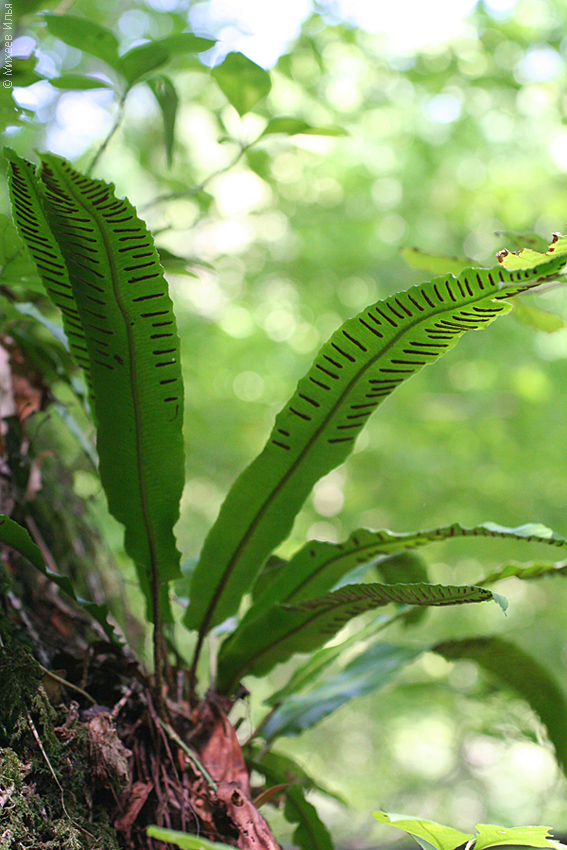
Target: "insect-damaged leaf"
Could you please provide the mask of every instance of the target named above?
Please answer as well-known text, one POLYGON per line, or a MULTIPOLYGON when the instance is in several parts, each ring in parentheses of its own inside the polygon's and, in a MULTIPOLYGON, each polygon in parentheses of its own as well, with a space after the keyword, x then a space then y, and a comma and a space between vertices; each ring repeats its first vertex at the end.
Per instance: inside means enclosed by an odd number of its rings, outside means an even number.
POLYGON ((166 582, 179 577, 179 560, 172 529, 178 517, 184 470, 182 433, 183 391, 179 361, 179 342, 171 301, 151 236, 127 200, 117 199, 110 184, 84 177, 60 157, 45 155, 39 181, 30 164, 11 154, 11 188, 15 219, 52 299, 63 311, 67 336, 80 364, 87 368, 98 434, 97 447, 100 460, 100 474, 111 512, 125 527, 125 548, 136 563, 140 583, 148 602, 148 613, 152 617, 152 601, 160 594, 163 616, 169 616, 166 582))
POLYGON ((526 271, 467 270, 456 279, 451 276, 437 278, 373 305, 345 323, 321 350, 308 374, 301 380, 292 399, 276 419, 275 425, 264 451, 236 480, 204 545, 199 563, 193 574, 190 605, 185 618, 186 625, 199 630, 201 635, 234 613, 267 556, 289 533, 295 516, 316 481, 346 459, 366 421, 380 403, 402 383, 453 346, 466 330, 482 328, 511 308, 503 299, 534 285, 565 267, 565 258, 558 257, 526 271))

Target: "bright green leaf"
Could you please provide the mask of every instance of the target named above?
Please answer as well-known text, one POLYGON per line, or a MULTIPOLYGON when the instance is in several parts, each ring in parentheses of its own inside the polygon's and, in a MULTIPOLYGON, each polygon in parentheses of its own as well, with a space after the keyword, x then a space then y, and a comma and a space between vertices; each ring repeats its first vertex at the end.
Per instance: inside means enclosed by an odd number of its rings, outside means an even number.
POLYGON ((295 394, 278 417, 265 449, 234 483, 206 540, 192 580, 190 605, 185 618, 187 627, 199 629, 201 637, 213 627, 237 611, 242 596, 247 592, 266 558, 288 534, 297 513, 316 481, 347 458, 369 416, 400 384, 455 345, 465 331, 484 327, 511 307, 503 300, 554 275, 565 263, 560 256, 537 269, 511 273, 502 269, 465 271, 457 280, 450 275, 412 288, 369 307, 343 325, 322 348, 307 375, 300 381, 295 394))
POLYGON ((486 850, 486 848, 505 845, 520 846, 528 846, 534 848, 562 847, 559 843, 554 841, 549 834, 551 828, 543 826, 528 826, 508 828, 492 825, 478 824, 476 828, 477 834, 474 850, 486 850))
POLYGON ((527 580, 538 579, 547 576, 559 575, 563 576, 567 575, 567 564, 564 560, 563 562, 535 562, 527 564, 511 563, 502 568, 491 573, 477 583, 483 586, 510 577, 516 577, 523 580, 527 580))
POLYGON ((270 119, 263 132, 263 136, 274 134, 284 134, 289 136, 298 134, 328 136, 343 136, 348 134, 342 127, 332 125, 326 126, 314 126, 301 119, 287 116, 281 116, 270 119))
POLYGON ((458 257, 430 254, 413 247, 401 247, 400 253, 409 265, 414 269, 426 271, 434 275, 451 274, 458 276, 464 269, 477 266, 476 264, 468 258, 464 257, 458 257))
POLYGON ((49 83, 57 89, 72 90, 85 90, 105 88, 112 88, 112 84, 108 81, 96 77, 79 74, 68 73, 49 79, 49 83))
POLYGON ((421 846, 432 847, 436 850, 454 850, 462 844, 468 843, 473 837, 452 828, 441 825, 435 822, 422 819, 403 816, 398 814, 377 811, 372 813, 373 817, 381 823, 393 826, 406 832, 417 840, 421 846))
POLYGON ((484 637, 443 642, 432 649, 450 661, 464 658, 473 660, 499 681, 517 692, 539 716, 548 733, 549 738, 555 749, 557 759, 564 772, 567 772, 567 700, 563 691, 547 669, 534 658, 516 645, 496 637, 484 637))
POLYGON ((514 303, 514 309, 512 315, 521 323, 536 330, 548 333, 553 333, 565 327, 565 322, 562 317, 532 304, 527 303, 525 299, 517 298, 514 303))
POLYGON ((502 231, 496 231, 494 235, 505 241, 508 250, 516 251, 520 251, 526 248, 532 249, 536 251, 545 253, 548 248, 548 242, 543 238, 532 232, 502 231))
POLYGON ((147 836, 158 841, 174 845, 182 850, 231 850, 231 848, 227 845, 216 842, 212 842, 197 836, 170 829, 150 825, 147 829, 147 836))
POLYGON ((69 577, 55 573, 47 568, 45 561, 38 546, 32 540, 28 531, 6 515, 0 515, 0 543, 8 546, 25 558, 45 576, 88 612, 93 618, 97 620, 111 639, 116 642, 116 636, 112 627, 108 622, 107 618, 109 613, 107 606, 93 603, 76 596, 72 582, 69 577))
POLYGON ((44 16, 49 33, 58 38, 66 44, 83 51, 100 59, 115 69, 119 68, 118 41, 111 31, 92 20, 69 14, 50 14, 44 16))
POLYGON ((498 254, 498 258, 503 267, 511 271, 521 269, 530 269, 537 266, 548 259, 555 257, 564 257, 567 253, 567 236, 563 236, 559 234, 554 234, 553 240, 545 254, 528 247, 521 250, 517 253, 511 253, 505 249, 498 254))
POLYGON ((212 75, 229 101, 241 115, 248 112, 271 91, 271 82, 269 72, 257 65, 241 53, 229 53, 221 64, 213 68, 212 75))

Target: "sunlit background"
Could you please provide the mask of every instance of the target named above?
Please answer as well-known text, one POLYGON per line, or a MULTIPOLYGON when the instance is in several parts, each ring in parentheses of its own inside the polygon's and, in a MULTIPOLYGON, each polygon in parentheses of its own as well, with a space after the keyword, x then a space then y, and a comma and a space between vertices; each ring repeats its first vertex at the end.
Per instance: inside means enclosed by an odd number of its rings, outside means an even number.
MULTIPOLYGON (((232 480, 262 447, 274 418, 320 345, 340 323, 372 301, 425 278, 404 264, 398 250, 405 244, 490 264, 507 239, 496 232, 534 230, 545 237, 566 227, 567 149, 565 69, 567 8, 563 0, 428 0, 334 0, 330 2, 245 0, 106 2, 77 1, 71 11, 93 16, 116 33, 124 50, 151 37, 165 37, 182 23, 220 40, 202 59, 208 68, 236 50, 272 72, 272 93, 257 109, 241 118, 202 69, 178 64, 170 72, 180 96, 173 168, 166 168, 159 109, 149 87, 138 84, 127 97, 124 118, 95 172, 137 202, 161 245, 186 258, 190 274, 169 274, 182 337, 187 409, 187 480, 178 532, 184 559, 194 558, 232 480), (289 115, 347 131, 345 136, 272 136, 251 147, 229 171, 241 144, 259 137, 271 116, 289 115), (175 192, 180 198, 155 205, 155 196, 175 192)), ((286 554, 309 538, 340 540, 358 526, 407 530, 458 521, 468 525, 491 519, 511 526, 535 520, 567 533, 565 480, 567 327, 548 333, 509 318, 482 335, 472 333, 437 368, 424 371, 387 403, 361 436, 351 460, 320 481, 295 526, 286 554)), ((355 701, 303 736, 279 743, 345 797, 355 814, 319 794, 312 797, 344 848, 360 850, 390 838, 368 815, 376 807, 444 821, 467 832, 476 822, 549 823, 567 831, 566 789, 541 726, 525 704, 466 662, 449 663, 428 652, 405 673, 398 687, 355 701)), ((427 646, 453 635, 507 634, 565 677, 565 590, 553 579, 527 585, 510 579, 500 589, 511 601, 507 618, 498 610, 434 611, 420 628, 388 634, 389 639, 427 646)), ((62 92, 43 80, 14 92, 19 103, 31 111, 27 127, 11 133, 10 143, 23 153, 44 147, 85 165, 114 123, 119 108, 114 88, 62 92)), ((432 549, 429 558, 435 581, 465 584, 511 558, 549 558, 546 551, 464 543, 432 549)), ((47 78, 82 68, 112 86, 112 74, 99 63, 52 38, 39 50, 37 71, 47 78)), ((76 492, 97 502, 98 481, 70 448, 69 456, 76 492)), ((14 52, 26 57, 36 46, 38 25, 17 39, 14 52)), ((550 290, 539 303, 565 317, 567 305, 562 293, 550 290)), ((247 729, 261 718, 265 685, 244 723, 247 729)), ((122 564, 126 597, 138 607, 126 564, 122 564)), ((67 388, 60 387, 59 397, 72 407, 67 388)), ((285 671, 278 669, 273 682, 283 684, 285 671)))

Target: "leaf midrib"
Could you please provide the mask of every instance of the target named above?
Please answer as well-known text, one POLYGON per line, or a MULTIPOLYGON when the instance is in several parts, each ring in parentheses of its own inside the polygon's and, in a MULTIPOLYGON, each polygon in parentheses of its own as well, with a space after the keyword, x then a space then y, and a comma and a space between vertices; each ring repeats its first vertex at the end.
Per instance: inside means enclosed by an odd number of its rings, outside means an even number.
MULTIPOLYGON (((214 593, 199 630, 200 639, 207 633, 209 625, 223 591, 233 572, 243 551, 272 502, 294 474, 298 467, 327 426, 329 421, 342 404, 344 398, 371 367, 394 346, 396 342, 410 330, 438 315, 460 309, 466 306, 485 300, 495 300, 498 293, 490 294, 483 294, 461 306, 453 304, 427 314, 427 317, 416 317, 416 321, 411 322, 392 338, 390 342, 353 377, 329 412, 325 419, 304 447, 288 471, 277 484, 264 502, 247 529, 241 541, 227 565, 214 593)), ((378 401, 375 409, 380 405, 387 396, 378 401)))

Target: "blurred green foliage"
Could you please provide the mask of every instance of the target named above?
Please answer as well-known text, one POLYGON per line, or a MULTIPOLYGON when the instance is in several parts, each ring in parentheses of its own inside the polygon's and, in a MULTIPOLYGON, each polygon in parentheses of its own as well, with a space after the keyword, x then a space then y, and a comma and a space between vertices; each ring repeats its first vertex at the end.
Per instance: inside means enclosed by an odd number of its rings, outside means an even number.
MULTIPOLYGON (((321 1, 269 75, 234 54, 230 62, 246 67, 246 88, 238 88, 231 73, 209 72, 210 59, 171 48, 151 82, 138 81, 94 55, 63 43, 43 16, 23 2, 14 44, 14 89, 1 89, 0 114, 10 145, 23 155, 35 148, 64 154, 84 169, 116 122, 116 128, 94 170, 137 204, 161 246, 181 331, 186 395, 187 481, 177 533, 185 560, 195 556, 231 482, 263 445, 274 418, 321 344, 341 322, 372 301, 427 278, 400 258, 402 245, 492 265, 496 249, 516 247, 498 231, 534 230, 541 238, 564 229, 567 212, 566 54, 567 6, 562 0, 523 0, 498 15, 480 1, 455 41, 403 55, 389 48, 387 38, 343 22, 321 1), (85 76, 100 80, 101 88, 86 89, 85 76)), ((533 329, 511 317, 480 336, 470 334, 437 368, 425 370, 384 405, 362 434, 352 459, 321 481, 297 521, 287 555, 308 537, 337 540, 360 525, 404 531, 458 521, 469 526, 490 519, 508 526, 536 520, 565 535, 567 495, 564 466, 567 329, 533 329)), ((564 788, 534 718, 521 701, 502 692, 469 662, 452 663, 427 655, 407 670, 401 687, 353 703, 286 747, 315 773, 328 777, 360 812, 359 846, 364 846, 368 811, 376 806, 434 816, 467 830, 474 821, 567 823, 564 788)), ((565 678, 566 591, 559 576, 525 586, 510 578, 503 590, 511 601, 507 621, 497 609, 431 612, 422 628, 436 640, 503 631, 565 678)), ((148 39, 171 39, 185 32, 194 10, 205 4, 78 0, 64 9, 112 30, 122 53, 148 39)), ((526 554, 514 545, 474 540, 439 545, 426 556, 435 581, 470 583, 497 565, 526 554)), ((100 493, 89 491, 89 465, 76 447, 74 485, 99 507, 100 493)), ((522 301, 566 316, 567 296, 558 289, 522 301)), ((358 824, 338 807, 324 812, 336 835, 353 833, 358 824)), ((65 383, 54 378, 52 393, 83 422, 65 383)), ((263 713, 254 704, 252 721, 263 713)))

